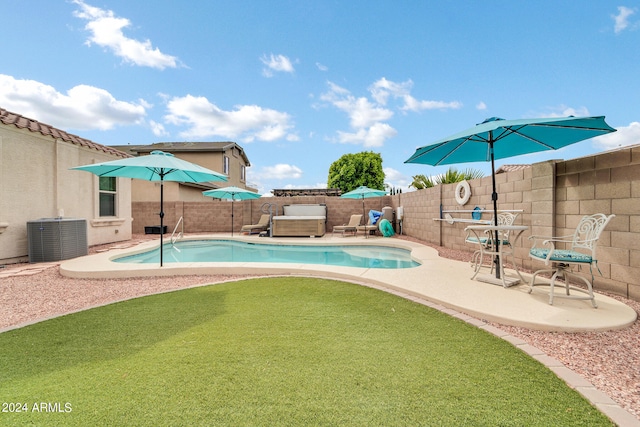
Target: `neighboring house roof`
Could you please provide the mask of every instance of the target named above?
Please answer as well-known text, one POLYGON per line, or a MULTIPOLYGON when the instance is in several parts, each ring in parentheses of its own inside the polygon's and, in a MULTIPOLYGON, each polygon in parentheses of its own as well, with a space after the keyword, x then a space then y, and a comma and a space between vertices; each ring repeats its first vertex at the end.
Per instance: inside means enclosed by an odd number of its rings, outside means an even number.
POLYGON ((529 168, 532 166, 529 164, 513 164, 511 165, 503 165, 499 167, 496 171, 496 174, 510 172, 529 168))
POLYGON ((148 145, 137 145, 117 146, 118 149, 136 155, 143 153, 149 153, 154 150, 159 150, 172 153, 183 152, 224 152, 234 148, 238 149, 242 157, 245 162, 246 166, 250 166, 250 163, 243 148, 236 143, 229 141, 223 142, 161 142, 148 145))
POLYGON ((26 129, 32 132, 36 132, 46 136, 50 136, 55 139, 59 139, 79 146, 86 147, 117 156, 125 158, 131 156, 114 148, 102 145, 76 135, 68 133, 64 131, 43 123, 6 110, 0 107, 0 123, 7 125, 13 125, 20 129, 26 129))

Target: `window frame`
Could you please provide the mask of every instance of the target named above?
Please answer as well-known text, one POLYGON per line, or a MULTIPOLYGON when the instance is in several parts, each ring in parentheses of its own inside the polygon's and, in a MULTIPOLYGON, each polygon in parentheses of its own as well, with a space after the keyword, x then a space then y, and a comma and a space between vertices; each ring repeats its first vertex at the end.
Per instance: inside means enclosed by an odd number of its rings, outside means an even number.
POLYGON ((230 160, 229 156, 225 155, 223 157, 223 173, 227 175, 227 177, 230 173, 230 160))
POLYGON ((117 217, 117 208, 118 190, 117 177, 99 177, 98 182, 98 215, 100 218, 113 217, 117 217), (109 201, 103 200, 103 196, 108 196, 109 201), (109 184, 103 186, 107 181, 109 184))

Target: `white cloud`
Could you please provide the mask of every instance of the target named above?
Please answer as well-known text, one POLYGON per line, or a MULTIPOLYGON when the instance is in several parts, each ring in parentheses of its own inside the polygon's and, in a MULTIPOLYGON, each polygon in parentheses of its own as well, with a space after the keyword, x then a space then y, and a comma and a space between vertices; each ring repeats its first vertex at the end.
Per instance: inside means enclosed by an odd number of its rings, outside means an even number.
MULTIPOLYGON (((394 106, 404 113, 435 109, 457 109, 462 107, 462 103, 455 101, 449 102, 425 100, 419 100, 410 95, 414 83, 410 80, 398 83, 388 80, 384 77, 371 84, 368 89, 372 99, 365 97, 356 97, 348 90, 332 82, 328 81, 329 90, 320 96, 320 100, 329 103, 336 108, 346 113, 349 118, 349 123, 352 131, 337 131, 337 140, 342 143, 360 144, 366 147, 382 147, 386 140, 397 135, 397 131, 388 123, 394 116, 394 112, 388 104, 393 100, 400 100, 394 106)), ((313 108, 319 108, 315 104, 313 108)))
POLYGON ((329 91, 321 95, 320 99, 333 105, 333 106, 346 113, 350 121, 350 125, 354 132, 350 132, 338 131, 338 142, 345 143, 361 144, 367 147, 378 147, 383 145, 386 139, 396 135, 397 131, 387 124, 382 122, 391 118, 395 114, 391 110, 381 107, 370 101, 365 97, 355 98, 348 90, 337 85, 328 81, 329 91))
POLYGON ((483 111, 487 109, 487 107, 485 103, 481 101, 481 102, 478 103, 475 108, 478 110, 483 111))
POLYGON ((140 66, 162 69, 169 67, 175 69, 178 65, 178 58, 162 53, 158 48, 154 48, 149 40, 140 41, 129 38, 123 34, 123 29, 132 25, 128 19, 116 17, 113 11, 101 9, 87 4, 81 0, 73 0, 74 3, 80 6, 80 10, 74 12, 74 16, 88 21, 85 27, 91 34, 86 43, 89 47, 93 43, 110 50, 117 56, 122 58, 125 62, 140 66))
POLYGON ((349 114, 350 121, 350 125, 354 128, 358 129, 372 126, 378 122, 390 119, 393 115, 392 111, 384 108, 378 107, 371 103, 368 99, 363 97, 357 98, 350 96, 343 99, 335 100, 333 103, 337 108, 349 114))
POLYGON ((306 184, 278 184, 278 182, 284 181, 297 180, 301 178, 303 174, 302 170, 298 166, 287 164, 278 164, 271 166, 266 166, 257 171, 252 168, 248 169, 248 180, 250 180, 252 186, 256 186, 263 197, 272 197, 271 189, 275 188, 283 189, 309 188, 326 188, 326 183, 319 183, 310 185, 306 184))
POLYGON ((618 15, 612 15, 614 22, 614 31, 617 35, 629 27, 629 19, 637 10, 622 6, 618 6, 618 15))
POLYGON ((381 147, 387 139, 394 137, 397 133, 397 131, 389 125, 385 123, 374 123, 371 127, 364 129, 359 129, 357 132, 353 133, 338 131, 339 142, 344 143, 361 144, 365 147, 381 147))
POLYGON ((413 81, 409 80, 399 83, 390 81, 383 77, 370 86, 369 90, 373 98, 381 105, 386 105, 390 97, 397 98, 404 101, 404 105, 400 106, 400 110, 405 111, 418 112, 424 110, 429 110, 438 109, 442 110, 449 109, 458 109, 462 107, 462 103, 457 101, 449 101, 419 100, 411 95, 411 90, 413 86, 413 81))
POLYGON ((387 103, 389 96, 393 96, 395 98, 403 98, 409 95, 413 84, 411 80, 401 83, 397 83, 390 81, 383 77, 372 84, 369 88, 369 90, 372 96, 379 104, 384 105, 387 103))
POLYGON ((266 77, 272 77, 274 71, 281 72, 293 73, 295 71, 292 63, 289 58, 281 54, 277 55, 271 54, 270 56, 264 55, 260 59, 263 64, 267 66, 263 70, 263 75, 266 77))
POLYGON ((318 62, 315 63, 316 67, 321 71, 328 71, 328 67, 318 62))
POLYGON ((149 124, 153 133, 156 137, 163 137, 171 135, 165 129, 163 125, 152 120, 151 121, 150 119, 149 124))
POLYGON ((289 114, 270 109, 266 109, 255 105, 237 105, 233 111, 226 111, 211 103, 204 97, 195 97, 191 95, 182 97, 176 97, 170 100, 167 105, 168 113, 165 117, 166 122, 180 126, 188 126, 187 130, 181 132, 181 136, 187 138, 197 138, 217 136, 233 139, 241 139, 245 142, 251 142, 255 140, 272 141, 284 138, 288 140, 297 140, 297 136, 288 132, 293 128, 289 114))
POLYGON ((260 172, 257 173, 257 177, 263 179, 273 179, 282 180, 293 179, 297 179, 301 178, 303 173, 301 169, 295 165, 283 164, 277 164, 273 166, 266 166, 262 168, 260 172))
POLYGON ((382 169, 385 174, 385 183, 392 187, 396 189, 400 189, 404 192, 411 191, 409 187, 413 180, 395 169, 388 167, 382 169))
POLYGON ((406 179, 406 176, 400 172, 395 169, 388 167, 382 169, 385 174, 385 179, 394 181, 400 179, 406 179))
POLYGON ((284 186, 278 188, 287 189, 326 189, 327 187, 326 181, 325 183, 317 183, 308 185, 306 184, 287 184, 284 186))
POLYGON ((590 116, 588 108, 583 106, 575 108, 564 105, 561 105, 553 107, 548 107, 546 111, 540 112, 531 112, 527 117, 565 117, 569 116, 582 117, 590 116))
POLYGON ((611 133, 594 138, 593 141, 594 146, 603 150, 609 150, 631 145, 640 144, 640 122, 632 122, 627 126, 619 127, 616 132, 611 133))
POLYGON ((455 101, 448 102, 440 101, 431 101, 425 100, 419 101, 409 95, 404 97, 405 103, 401 110, 408 111, 412 111, 416 112, 424 110, 429 110, 438 109, 442 110, 449 109, 459 109, 462 107, 462 103, 455 101))
POLYGON ((19 80, 7 75, 0 74, 0 105, 7 109, 42 122, 64 129, 87 130, 108 130, 117 126, 137 124, 142 122, 150 105, 142 99, 135 103, 116 100, 107 90, 85 85, 78 85, 68 90, 66 94, 58 92, 54 87, 32 80, 19 80))

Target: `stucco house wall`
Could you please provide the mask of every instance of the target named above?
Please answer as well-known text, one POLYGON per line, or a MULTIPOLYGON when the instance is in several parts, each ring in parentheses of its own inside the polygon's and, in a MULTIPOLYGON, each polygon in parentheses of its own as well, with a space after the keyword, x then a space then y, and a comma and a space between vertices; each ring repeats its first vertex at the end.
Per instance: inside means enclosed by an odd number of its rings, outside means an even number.
MULTIPOLYGON (((148 145, 126 146, 115 146, 113 147, 135 156, 146 155, 155 150, 160 150, 170 153, 179 158, 225 175, 225 156, 228 160, 227 182, 180 184, 168 182, 164 183, 164 201, 169 202, 181 202, 204 201, 211 199, 202 195, 203 191, 215 188, 234 186, 257 192, 257 189, 247 184, 246 177, 247 170, 250 166, 250 162, 243 148, 234 142, 161 142, 148 145)), ((132 199, 133 203, 142 202, 152 202, 158 199, 160 191, 158 183, 135 180, 132 185, 132 199)))
POLYGON ((131 179, 117 179, 117 217, 99 218, 98 199, 98 178, 88 172, 70 171, 71 167, 126 157, 123 153, 5 110, 0 108, 0 264, 22 261, 28 259, 27 222, 43 218, 81 218, 87 220, 87 243, 93 245, 131 239, 131 179))
MULTIPOLYGON (((115 147, 134 155, 147 155, 156 149, 170 153, 179 158, 204 167, 219 173, 225 174, 225 156, 228 160, 227 181, 210 183, 186 183, 164 182, 164 221, 168 230, 172 230, 181 217, 187 217, 181 213, 188 211, 187 204, 191 202, 199 202, 206 203, 206 208, 213 208, 212 199, 201 194, 206 190, 230 186, 234 186, 256 192, 258 190, 247 184, 246 177, 247 168, 251 166, 249 160, 242 147, 234 142, 162 142, 149 145, 133 146, 121 146, 115 147)), ((132 184, 132 201, 136 214, 132 229, 133 233, 143 233, 147 226, 159 225, 159 204, 160 184, 156 182, 149 182, 134 180, 132 184)), ((210 223, 196 227, 202 231, 215 226, 210 223)), ((213 224, 226 221, 225 219, 213 217, 213 224)), ((228 220, 229 225, 223 229, 231 230, 231 219, 229 214, 228 220)), ((199 213, 197 217, 202 218, 203 213, 199 213)), ((214 200, 214 202, 227 203, 223 201, 214 200)), ((243 214, 234 213, 237 217, 243 214)))

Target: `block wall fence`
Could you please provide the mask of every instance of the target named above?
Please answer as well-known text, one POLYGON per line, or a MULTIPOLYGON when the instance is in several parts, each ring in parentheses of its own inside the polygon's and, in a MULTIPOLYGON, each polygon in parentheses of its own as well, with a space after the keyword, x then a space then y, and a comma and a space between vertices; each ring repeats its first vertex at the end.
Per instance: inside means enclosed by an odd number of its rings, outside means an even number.
MULTIPOLYGON (((528 168, 495 175, 498 194, 498 209, 521 211, 515 223, 529 227, 515 248, 516 263, 520 266, 532 271, 543 266, 527 257, 532 243, 527 237, 533 235, 558 236, 572 234, 582 216, 595 213, 616 214, 615 218, 608 224, 598 244, 598 268, 593 271, 595 288, 640 301, 640 145, 566 161, 558 160, 537 163, 528 168)), ((233 231, 238 234, 243 224, 257 223, 268 203, 277 206, 277 214, 282 214, 282 206, 288 204, 327 204, 327 232, 330 233, 334 225, 346 224, 351 214, 367 213, 371 209, 382 211, 383 206, 391 206, 395 212, 400 205, 404 208, 403 234, 427 242, 452 249, 470 251, 470 247, 464 243, 466 222, 439 221, 441 208, 454 218, 471 219, 470 211, 477 206, 488 210, 492 209, 492 187, 491 176, 469 181, 472 196, 463 207, 455 199, 456 184, 439 185, 429 189, 363 200, 357 200, 326 196, 304 197, 275 197, 233 202, 233 231)), ((231 202, 213 199, 203 202, 165 202, 165 223, 170 234, 179 219, 183 217, 185 233, 231 233, 231 202)), ((133 233, 142 234, 145 226, 158 225, 159 203, 135 202, 132 207, 133 233)), ((581 273, 591 277, 589 268, 581 273)), ((490 219, 491 213, 484 213, 483 218, 490 219)))

